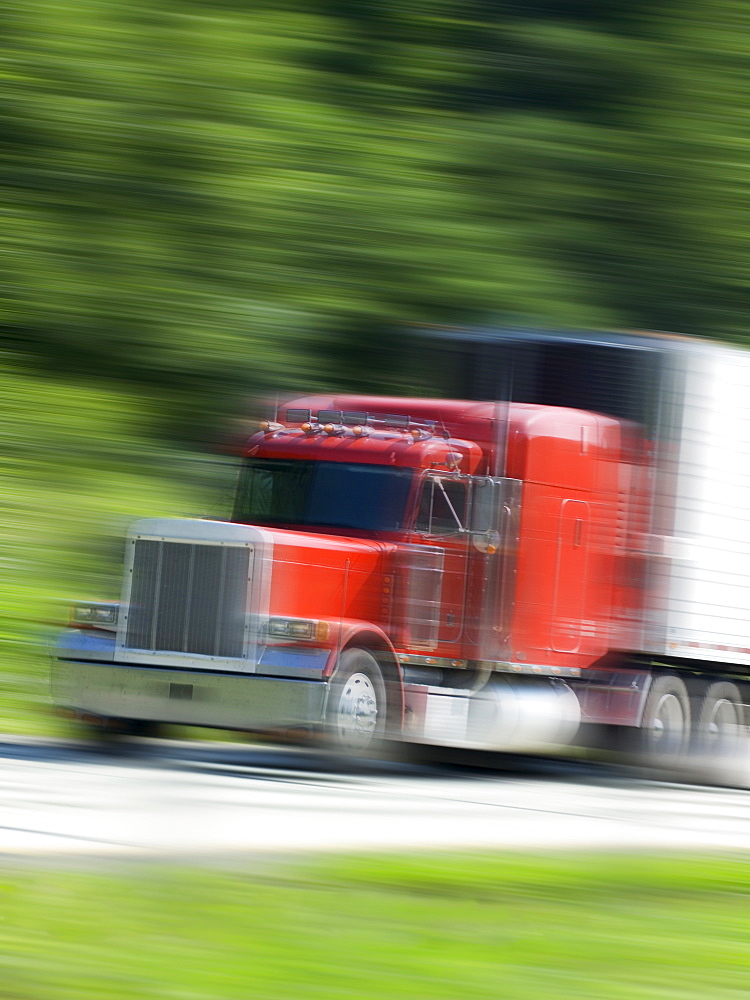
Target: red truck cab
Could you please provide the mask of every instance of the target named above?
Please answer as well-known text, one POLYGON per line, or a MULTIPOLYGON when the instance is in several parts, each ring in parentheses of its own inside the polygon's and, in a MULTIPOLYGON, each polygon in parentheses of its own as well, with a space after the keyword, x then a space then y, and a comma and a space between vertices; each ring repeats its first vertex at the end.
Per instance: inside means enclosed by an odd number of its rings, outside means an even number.
POLYGON ((623 492, 621 423, 613 418, 571 409, 531 405, 365 396, 312 396, 286 402, 244 445, 234 511, 229 522, 154 520, 135 524, 130 536, 122 603, 107 637, 86 635, 82 629, 62 640, 57 654, 57 703, 102 719, 169 721, 252 730, 326 728, 344 745, 362 747, 378 734, 427 742, 493 747, 570 737, 581 714, 569 684, 603 661, 620 636, 627 611, 618 577, 628 531, 623 492))
MULTIPOLYGON (((581 411, 524 404, 497 405, 456 401, 344 396, 299 398, 279 408, 280 421, 269 423, 247 443, 233 520, 317 535, 319 549, 339 552, 327 615, 370 621, 389 636, 399 656, 422 656, 429 646, 429 660, 473 661, 502 660, 505 670, 574 676, 609 652, 621 609, 614 607, 618 530, 622 522, 620 421, 581 411), (438 553, 431 610, 425 607, 416 649, 402 627, 410 617, 407 595, 390 560, 417 551, 438 553), (390 553, 379 571, 369 566, 355 586, 360 558, 347 551, 346 536, 381 542, 390 553), (348 596, 341 593, 347 558, 350 576, 348 596), (498 601, 494 607, 485 600, 488 586, 498 601)), ((310 562, 307 580, 300 553, 290 553, 297 581, 279 579, 278 600, 290 616, 310 607, 310 584, 320 569, 310 562)))

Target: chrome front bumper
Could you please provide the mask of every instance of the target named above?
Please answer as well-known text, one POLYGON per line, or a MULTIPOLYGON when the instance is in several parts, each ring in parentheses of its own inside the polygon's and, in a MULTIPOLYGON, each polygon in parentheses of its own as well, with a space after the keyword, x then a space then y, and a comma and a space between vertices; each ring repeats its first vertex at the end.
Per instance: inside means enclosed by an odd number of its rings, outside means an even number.
POLYGON ((54 660, 52 668, 52 696, 55 706, 101 717, 152 721, 250 731, 272 730, 321 724, 324 719, 326 682, 229 674, 199 672, 61 660, 54 660))
POLYGON ((195 667, 174 668, 159 662, 158 654, 152 655, 153 666, 119 660, 114 635, 102 631, 68 629, 59 636, 51 667, 51 691, 53 704, 59 708, 106 718, 155 721, 178 724, 256 731, 319 725, 324 719, 327 684, 323 679, 330 650, 267 645, 257 662, 237 661, 242 670, 207 669, 211 659, 196 657, 195 667))

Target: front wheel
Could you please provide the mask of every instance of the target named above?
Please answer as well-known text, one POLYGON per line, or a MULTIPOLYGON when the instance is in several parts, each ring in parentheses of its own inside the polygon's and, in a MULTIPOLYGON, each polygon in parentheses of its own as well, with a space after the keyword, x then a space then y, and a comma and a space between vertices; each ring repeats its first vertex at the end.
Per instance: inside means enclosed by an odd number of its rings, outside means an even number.
POLYGON ((342 654, 331 681, 328 697, 326 727, 334 747, 342 750, 360 752, 372 749, 385 732, 386 716, 386 687, 380 667, 372 654, 362 649, 349 649, 342 654))
POLYGON ((134 747, 131 737, 154 738, 163 734, 158 723, 152 721, 101 717, 97 722, 79 720, 76 725, 76 731, 88 747, 98 752, 114 755, 126 755, 132 751, 134 747))

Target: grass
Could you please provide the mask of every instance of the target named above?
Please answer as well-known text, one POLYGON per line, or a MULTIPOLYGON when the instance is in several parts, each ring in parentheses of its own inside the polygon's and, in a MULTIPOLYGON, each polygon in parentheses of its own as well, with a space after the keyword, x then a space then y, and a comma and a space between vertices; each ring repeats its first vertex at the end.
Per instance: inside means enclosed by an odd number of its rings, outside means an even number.
POLYGON ((0 995, 6 1000, 56 1000, 164 998, 175 1000, 357 998, 487 998, 507 1000, 640 998, 718 1000, 748 996, 750 978, 750 873, 746 859, 634 858, 610 855, 541 857, 449 855, 423 858, 363 857, 298 863, 268 861, 263 872, 145 868, 120 874, 6 870, 0 879, 0 995))

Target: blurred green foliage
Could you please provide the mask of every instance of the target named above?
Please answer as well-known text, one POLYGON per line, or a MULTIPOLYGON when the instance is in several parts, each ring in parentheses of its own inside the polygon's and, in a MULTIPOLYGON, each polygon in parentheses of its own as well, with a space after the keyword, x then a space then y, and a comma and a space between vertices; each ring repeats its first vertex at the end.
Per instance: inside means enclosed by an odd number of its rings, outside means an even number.
MULTIPOLYGON (((45 601, 69 582, 90 591, 114 564, 107 535, 131 514, 199 511, 208 502, 204 476, 186 471, 183 450, 215 443, 247 398, 273 390, 327 387, 410 392, 430 387, 429 357, 419 372, 400 365, 398 352, 411 323, 468 324, 520 319, 529 324, 663 328, 741 341, 747 338, 749 215, 747 132, 750 79, 750 13, 742 0, 609 0, 273 0, 66 0, 26 0, 0 10, 3 236, 6 249, 0 315, 3 408, 9 446, 0 472, 9 507, 0 527, 5 574, 0 613, 15 620, 46 618, 45 601)), ((29 636, 15 625, 1 627, 15 641, 29 636)))
MULTIPOLYGON (((730 337, 744 337, 750 200, 745 177, 750 15, 741 0, 593 3, 589 0, 431 0, 180 1, 29 0, 0 14, 5 58, 2 182, 10 198, 4 231, 10 247, 4 326, 12 344, 58 374, 89 372, 154 387, 175 400, 226 408, 227 392, 291 382, 352 378, 348 348, 384 338, 403 321, 464 323, 518 315, 544 323, 630 325, 730 337)), ((392 361, 383 351, 379 379, 392 361)))
POLYGON ((209 464, 182 448, 157 444, 151 432, 164 404, 135 391, 98 384, 93 375, 72 380, 37 374, 15 364, 8 364, 0 398, 0 436, 3 446, 0 462, 0 639, 4 655, 0 668, 0 731, 44 729, 49 723, 35 711, 47 703, 45 648, 67 620, 69 603, 74 599, 117 599, 124 529, 135 516, 204 515, 229 516, 234 468, 219 455, 209 464))
POLYGON ((257 859, 240 872, 139 865, 114 874, 42 871, 6 872, 0 878, 0 967, 5 997, 27 1000, 179 998, 197 1000, 358 997, 363 998, 550 1000, 728 1000, 747 995, 748 960, 748 872, 745 858, 636 858, 598 854, 590 857, 464 856, 369 858, 297 863, 257 859))

